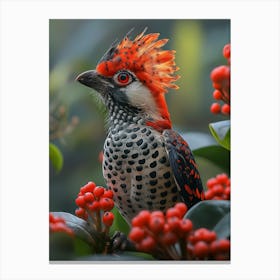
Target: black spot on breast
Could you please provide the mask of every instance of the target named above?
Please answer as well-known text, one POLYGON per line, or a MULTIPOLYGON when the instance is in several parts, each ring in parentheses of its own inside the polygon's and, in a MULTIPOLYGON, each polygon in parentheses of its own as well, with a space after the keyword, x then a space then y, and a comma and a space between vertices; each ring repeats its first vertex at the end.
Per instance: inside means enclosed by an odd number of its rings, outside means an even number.
POLYGON ((168 191, 165 191, 160 193, 161 197, 166 197, 168 193, 166 192, 168 191))
POLYGON ((118 174, 118 172, 114 170, 113 169, 112 174, 113 176, 117 176, 118 174))
POLYGON ((153 135, 149 138, 151 142, 154 141, 155 137, 153 135))
POLYGON ((120 202, 122 199, 122 197, 121 196, 117 196, 117 198, 120 202))
POLYGON ((178 199, 177 195, 173 197, 172 198, 172 202, 176 202, 178 199))
POLYGON ((149 172, 151 173, 149 174, 151 178, 155 178, 156 176, 156 172, 154 170, 153 172, 149 172))
POLYGON ((121 166, 122 165, 122 161, 120 160, 115 163, 119 166, 121 166))
POLYGON ((134 165, 135 161, 131 160, 129 161, 128 162, 129 165, 134 165))
POLYGON ((147 128, 144 128, 140 131, 143 133, 145 133, 147 130, 147 128))
POLYGON ((166 204, 166 199, 164 199, 160 201, 161 206, 162 205, 166 204))
POLYGON ((113 188, 113 190, 115 193, 119 191, 118 190, 117 188, 113 188))
POLYGON ((137 134, 134 133, 131 135, 131 139, 133 139, 137 138, 137 134))
POLYGON ((114 186, 116 184, 116 180, 112 179, 114 180, 111 180, 111 182, 114 186))
MULTIPOLYGON (((148 146, 147 142, 146 144, 145 142, 141 147, 142 150, 145 150, 148 146)), ((142 139, 141 138, 141 140, 142 140, 142 139)))
POLYGON ((142 165, 145 164, 145 159, 142 159, 137 162, 142 165))
POLYGON ((138 175, 135 177, 136 181, 141 181, 142 180, 142 176, 140 175, 138 175))
POLYGON ((134 153, 136 154, 132 154, 131 157, 134 159, 138 157, 138 153, 134 153))
POLYGON ((118 159, 118 155, 114 154, 113 157, 114 160, 117 160, 118 159))
POLYGON ((150 182, 149 182, 151 186, 155 186, 158 182, 157 179, 153 179, 155 180, 150 180, 150 182))
POLYGON ((157 189, 158 188, 153 188, 151 189, 150 190, 151 193, 156 193, 157 189))
POLYGON ((109 172, 109 174, 107 174, 107 176, 110 180, 112 177, 112 176, 109 172))
POLYGON ((132 171, 132 169, 128 167, 127 170, 126 168, 127 173, 131 173, 132 171))
POLYGON ((122 183, 121 185, 120 183, 120 187, 123 189, 127 188, 126 187, 126 184, 122 183))
POLYGON ((108 168, 110 170, 114 169, 113 168, 112 165, 109 165, 108 168))
POLYGON ((136 142, 139 147, 143 142, 143 139, 141 139, 136 142))
POLYGON ((167 172, 163 174, 164 178, 166 179, 170 178, 170 174, 171 176, 170 172, 167 172))
POLYGON ((147 150, 143 151, 143 155, 147 156, 149 154, 150 150, 149 149, 145 149, 147 150))
POLYGON ((125 155, 126 154, 130 153, 130 150, 126 149, 124 151, 125 155))
POLYGON ((171 181, 168 181, 164 183, 165 187, 168 188, 171 186, 171 181))
POLYGON ((132 147, 133 146, 133 142, 127 142, 126 145, 126 147, 132 147))
POLYGON ((171 191, 173 193, 177 193, 178 191, 177 187, 176 186, 172 188, 171 191))
POLYGON ((136 187, 139 191, 140 190, 142 189, 142 184, 137 184, 136 187))
POLYGON ((152 154, 153 159, 154 158, 158 157, 159 153, 160 152, 156 151, 152 154))
POLYGON ((157 166, 157 162, 155 161, 153 161, 150 165, 151 168, 153 168, 157 166))
POLYGON ((113 149, 111 148, 109 148, 109 151, 112 155, 113 153, 113 149))
POLYGON ((158 143, 156 142, 155 141, 152 145, 152 149, 153 147, 154 149, 158 147, 158 143))
POLYGON ((133 132, 138 132, 136 131, 140 130, 140 127, 135 127, 134 129, 133 127, 133 132))
POLYGON ((160 159, 159 160, 160 163, 164 164, 167 160, 167 158, 165 156, 160 159))
POLYGON ((143 166, 137 166, 136 169, 138 171, 142 171, 143 170, 143 166))
POLYGON ((150 195, 150 199, 155 200, 156 199, 156 195, 150 195))
POLYGON ((128 156, 126 154, 122 154, 124 155, 121 155, 122 159, 126 159, 128 156))

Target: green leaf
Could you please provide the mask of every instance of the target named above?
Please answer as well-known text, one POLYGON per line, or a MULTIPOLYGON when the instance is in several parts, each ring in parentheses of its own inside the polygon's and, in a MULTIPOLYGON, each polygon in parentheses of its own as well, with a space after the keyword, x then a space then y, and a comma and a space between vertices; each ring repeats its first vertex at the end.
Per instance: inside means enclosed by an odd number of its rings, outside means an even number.
POLYGON ((195 156, 199 156, 205 158, 213 163, 222 169, 228 174, 230 174, 230 151, 227 150, 221 146, 217 145, 211 145, 213 146, 208 146, 199 148, 192 151, 195 156))
POLYGON ((230 120, 227 120, 223 121, 212 123, 209 124, 209 128, 213 136, 219 144, 228 150, 230 150, 230 120))
POLYGON ((114 222, 111 228, 110 227, 110 232, 112 235, 117 231, 119 231, 125 234, 126 235, 128 235, 130 230, 130 227, 124 219, 119 212, 115 206, 114 209, 112 211, 114 215, 114 222))
POLYGON ((96 248, 98 244, 100 241, 101 236, 90 227, 88 223, 84 220, 78 217, 66 212, 52 212, 54 216, 62 217, 65 221, 67 226, 73 230, 74 231, 74 235, 78 237, 96 248))
POLYGON ((217 234, 218 238, 228 238, 230 235, 230 201, 224 200, 205 200, 207 201, 202 201, 198 203, 190 209, 187 213, 184 218, 191 220, 195 229, 202 228, 206 228, 210 230, 214 230, 217 234))
POLYGON ((50 143, 49 146, 49 153, 50 159, 55 170, 58 172, 62 169, 63 163, 63 156, 61 152, 58 148, 57 146, 52 143, 50 143))

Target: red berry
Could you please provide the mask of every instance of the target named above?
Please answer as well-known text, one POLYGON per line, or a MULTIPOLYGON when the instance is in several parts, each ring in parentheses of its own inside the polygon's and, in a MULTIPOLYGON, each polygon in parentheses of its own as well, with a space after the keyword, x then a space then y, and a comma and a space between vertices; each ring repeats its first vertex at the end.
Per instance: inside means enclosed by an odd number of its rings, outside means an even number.
POLYGON ((166 213, 166 217, 168 218, 175 217, 181 218, 181 211, 178 209, 174 207, 170 208, 169 208, 166 213))
POLYGON ((105 197, 105 198, 102 197, 99 202, 100 202, 100 208, 104 211, 109 211, 113 209, 114 205, 114 203, 112 199, 108 198, 105 197))
POLYGON ((230 51, 231 47, 230 49, 230 44, 226 44, 223 49, 223 56, 227 59, 231 58, 230 57, 230 51))
POLYGON ((224 191, 224 193, 229 201, 230 197, 230 187, 226 187, 224 191))
POLYGON ((228 104, 224 104, 221 109, 221 112, 226 115, 229 115, 230 113, 230 105, 228 104))
POLYGON ((75 210, 75 214, 76 216, 81 218, 85 218, 86 214, 86 212, 84 208, 79 208, 75 210))
POLYGON ((149 227, 152 232, 156 234, 162 231, 164 227, 165 222, 164 218, 160 217, 153 217, 153 215, 150 219, 149 223, 149 227))
POLYGON ((221 91, 217 90, 216 89, 213 93, 213 98, 217 100, 221 100, 222 99, 222 95, 221 91))
POLYGON ((142 228, 138 227, 133 227, 130 232, 129 235, 129 237, 132 241, 137 243, 138 242, 142 241, 145 236, 145 232, 142 228))
POLYGON ((193 236, 194 236, 193 242, 203 241, 209 243, 216 239, 216 233, 205 228, 200 228, 195 231, 193 236))
POLYGON ((161 236, 161 241, 164 245, 169 246, 175 244, 178 240, 178 239, 177 235, 173 232, 169 231, 169 232, 164 233, 162 237, 161 236))
POLYGON ((228 66, 222 65, 213 69, 210 75, 211 78, 214 83, 220 84, 224 84, 225 80, 227 82, 229 80, 230 76, 230 68, 228 66))
POLYGON ((222 195, 224 192, 224 187, 220 184, 218 184, 214 186, 211 190, 214 194, 215 195, 220 196, 218 195, 222 195))
POLYGON ((179 232, 180 230, 180 222, 181 220, 177 217, 176 216, 168 218, 167 222, 169 226, 171 231, 175 232, 179 232))
POLYGON ((220 113, 221 109, 221 107, 219 103, 213 103, 210 108, 210 110, 213 114, 217 114, 220 113))
POLYGON ((104 197, 105 199, 105 197, 113 199, 113 192, 110 190, 105 190, 103 196, 101 197, 104 197))
POLYGON ((102 218, 103 223, 107 226, 111 226, 113 224, 114 218, 114 214, 111 212, 105 212, 102 218))
POLYGON ((86 192, 84 195, 84 200, 87 202, 92 202, 94 200, 94 196, 92 192, 86 192))
POLYGON ((191 221, 188 219, 184 219, 180 221, 180 231, 183 233, 189 233, 192 229, 193 226, 191 221))
POLYGON ((95 188, 93 194, 94 192, 94 196, 97 198, 100 198, 104 193, 105 189, 102 187, 99 186, 95 188))
POLYGON ((142 240, 140 244, 137 244, 137 248, 139 248, 139 250, 146 252, 150 252, 155 248, 156 244, 156 243, 153 237, 152 237, 148 235, 149 236, 147 236, 142 240))
POLYGON ((186 204, 182 202, 178 203, 176 203, 175 208, 176 209, 180 212, 180 218, 184 217, 184 216, 186 213, 188 209, 187 208, 186 204))
POLYGON ((81 188, 80 187, 80 191, 83 195, 84 194, 87 192, 93 192, 93 191, 96 186, 94 182, 88 182, 86 185, 81 188))
POLYGON ((91 211, 99 211, 101 209, 100 204, 100 202, 98 201, 93 201, 91 204, 87 205, 88 209, 91 211))
POLYGON ((153 211, 151 214, 151 218, 154 217, 159 217, 164 219, 165 217, 163 212, 159 210, 155 210, 157 211, 153 211))
POLYGON ((135 226, 143 227, 142 226, 150 224, 149 223, 149 221, 151 216, 150 212, 146 210, 142 210, 137 216, 132 219, 132 224, 133 228, 135 226))
POLYGON ((230 248, 230 241, 225 239, 221 239, 223 240, 217 240, 212 242, 210 246, 211 253, 213 254, 229 252, 230 248))
POLYGON ((205 194, 205 199, 208 200, 212 200, 215 194, 214 193, 211 188, 210 190, 206 191, 205 194))
POLYGON ((227 175, 228 174, 222 173, 220 175, 219 173, 216 177, 216 180, 221 184, 225 184, 227 183, 229 179, 227 175))
POLYGON ((193 250, 193 254, 200 259, 203 259, 207 257, 209 252, 209 246, 206 242, 202 241, 197 242, 194 246, 193 250))
POLYGON ((86 202, 84 198, 84 196, 78 196, 75 201, 76 205, 82 208, 84 208, 86 204, 86 202))
POLYGON ((209 189, 210 189, 215 185, 217 184, 217 179, 215 178, 212 178, 208 179, 206 184, 208 188, 209 189))

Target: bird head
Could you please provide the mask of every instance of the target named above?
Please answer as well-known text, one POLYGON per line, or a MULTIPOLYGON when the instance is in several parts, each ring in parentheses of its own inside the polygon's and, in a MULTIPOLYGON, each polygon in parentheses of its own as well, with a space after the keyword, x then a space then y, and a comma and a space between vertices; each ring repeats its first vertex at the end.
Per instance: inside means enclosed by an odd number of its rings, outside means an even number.
POLYGON ((158 40, 159 33, 145 34, 145 30, 134 38, 134 40, 130 39, 128 33, 121 42, 114 42, 98 63, 95 70, 91 70, 80 74, 76 79, 81 83, 96 90, 102 98, 108 109, 120 107, 141 114, 146 121, 147 124, 159 130, 167 128, 171 128, 171 121, 164 95, 169 88, 178 89, 178 86, 173 83, 180 77, 173 73, 179 69, 175 63, 175 50, 163 50, 162 47, 167 43, 168 39, 162 39, 158 40))

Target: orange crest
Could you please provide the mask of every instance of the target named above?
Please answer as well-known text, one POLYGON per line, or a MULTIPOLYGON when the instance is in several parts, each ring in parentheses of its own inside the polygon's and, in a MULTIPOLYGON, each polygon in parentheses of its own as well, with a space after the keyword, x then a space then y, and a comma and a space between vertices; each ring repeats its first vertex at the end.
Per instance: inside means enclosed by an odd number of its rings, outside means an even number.
POLYGON ((154 95, 161 95, 161 93, 166 93, 168 88, 178 89, 178 85, 172 84, 180 77, 173 73, 179 69, 175 64, 175 50, 163 50, 160 48, 167 43, 168 39, 157 40, 160 34, 159 33, 155 33, 144 35, 145 30, 137 36, 134 40, 130 40, 127 35, 118 45, 113 45, 107 52, 96 67, 96 71, 103 76, 111 77, 118 71, 122 69, 127 69, 134 73, 139 80, 149 88, 154 95))

